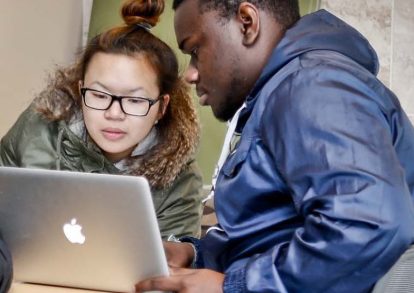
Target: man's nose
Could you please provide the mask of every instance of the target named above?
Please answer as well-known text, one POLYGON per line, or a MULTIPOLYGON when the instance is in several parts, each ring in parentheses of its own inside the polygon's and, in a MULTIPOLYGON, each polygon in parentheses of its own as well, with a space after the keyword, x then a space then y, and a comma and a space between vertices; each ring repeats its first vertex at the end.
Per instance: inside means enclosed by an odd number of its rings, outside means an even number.
POLYGON ((185 72, 184 77, 185 81, 190 84, 196 84, 199 80, 199 73, 197 69, 197 68, 190 64, 187 68, 185 72))

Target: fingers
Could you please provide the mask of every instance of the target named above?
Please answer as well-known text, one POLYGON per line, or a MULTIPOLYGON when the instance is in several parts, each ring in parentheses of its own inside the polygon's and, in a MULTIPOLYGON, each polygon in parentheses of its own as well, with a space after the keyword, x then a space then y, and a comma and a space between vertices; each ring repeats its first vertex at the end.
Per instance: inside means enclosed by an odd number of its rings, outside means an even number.
POLYGON ((224 275, 221 273, 206 269, 199 270, 195 269, 175 268, 170 268, 171 275, 168 277, 160 277, 147 280, 141 282, 136 285, 136 292, 142 292, 155 290, 166 291, 172 291, 180 293, 197 293, 204 292, 213 293, 211 292, 223 293, 222 289, 224 280, 224 275))
POLYGON ((143 292, 156 290, 165 291, 172 291, 179 292, 181 287, 179 279, 174 277, 162 277, 158 278, 155 278, 142 281, 135 285, 135 288, 136 292, 143 292))
POLYGON ((170 277, 162 277, 150 279, 142 281, 135 286, 136 292, 142 292, 155 290, 166 291, 176 291, 178 292, 183 289, 183 277, 187 275, 192 274, 195 270, 191 269, 179 268, 170 268, 170 277))
POLYGON ((172 276, 179 276, 188 275, 194 273, 195 270, 193 269, 184 268, 170 267, 169 269, 171 277, 172 276))
POLYGON ((165 249, 168 264, 172 267, 189 267, 191 264, 194 257, 194 249, 193 249, 191 244, 187 243, 168 242, 164 242, 164 251, 165 249))

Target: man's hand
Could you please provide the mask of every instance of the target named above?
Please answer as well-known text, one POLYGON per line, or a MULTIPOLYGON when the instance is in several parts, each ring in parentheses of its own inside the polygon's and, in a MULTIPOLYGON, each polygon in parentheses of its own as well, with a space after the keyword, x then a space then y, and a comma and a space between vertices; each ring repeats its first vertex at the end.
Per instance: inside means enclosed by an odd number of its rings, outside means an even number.
POLYGON ((180 293, 222 293, 223 289, 224 275, 214 271, 206 269, 194 269, 170 268, 170 277, 161 277, 145 280, 136 285, 136 292, 142 292, 154 290, 168 291, 172 291, 180 293))
POLYGON ((164 248, 166 255, 167 260, 169 267, 174 268, 186 268, 190 267, 195 256, 194 254, 194 250, 191 244, 187 243, 173 242, 163 242, 164 248))

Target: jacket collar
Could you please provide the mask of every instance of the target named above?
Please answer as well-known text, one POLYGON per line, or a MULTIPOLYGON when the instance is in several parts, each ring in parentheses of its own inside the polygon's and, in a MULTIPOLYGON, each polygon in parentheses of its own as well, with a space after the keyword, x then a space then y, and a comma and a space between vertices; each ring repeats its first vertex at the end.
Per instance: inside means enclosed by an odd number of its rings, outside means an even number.
POLYGON ((309 14, 301 18, 295 25, 288 29, 282 39, 277 45, 258 79, 246 100, 247 107, 246 112, 254 106, 254 101, 257 95, 267 81, 282 68, 293 59, 308 52, 316 50, 331 50, 342 54, 350 58, 358 63, 375 75, 379 72, 379 61, 376 53, 365 37, 364 37, 356 30, 335 16, 325 10, 320 10, 314 13, 309 14))

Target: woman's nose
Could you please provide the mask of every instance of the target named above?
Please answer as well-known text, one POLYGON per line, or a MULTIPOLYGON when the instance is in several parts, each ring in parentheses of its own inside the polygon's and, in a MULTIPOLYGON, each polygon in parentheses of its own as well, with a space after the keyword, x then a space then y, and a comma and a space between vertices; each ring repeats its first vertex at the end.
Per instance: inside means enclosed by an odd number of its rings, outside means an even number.
POLYGON ((123 111, 121 105, 121 101, 119 100, 115 100, 110 107, 106 110, 105 111, 105 117, 108 119, 124 119, 126 115, 123 111))

